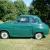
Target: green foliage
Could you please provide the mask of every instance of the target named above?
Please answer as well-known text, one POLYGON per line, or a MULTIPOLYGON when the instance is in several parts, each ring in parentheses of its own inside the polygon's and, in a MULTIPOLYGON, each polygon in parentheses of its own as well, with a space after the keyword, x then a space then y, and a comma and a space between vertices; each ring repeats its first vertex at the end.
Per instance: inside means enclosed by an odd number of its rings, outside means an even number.
POLYGON ((18 0, 14 2, 15 6, 18 11, 18 15, 27 15, 28 13, 28 9, 22 0, 18 0))
POLYGON ((7 20, 7 18, 10 18, 8 19, 9 20, 9 19, 13 19, 13 15, 15 16, 15 14, 17 14, 16 8, 15 5, 12 2, 9 2, 9 1, 0 1, 0 19, 4 21, 7 20), (16 13, 14 14, 14 13, 16 13), (10 15, 11 14, 11 15, 10 15), (12 14, 13 14, 13 15, 12 14), (12 18, 11 18, 12 17, 12 18))
POLYGON ((4 0, 0 1, 0 20, 6 21, 7 20, 12 20, 16 19, 17 16, 22 15, 28 14, 28 9, 22 0, 17 0, 16 2, 12 2, 11 0, 11 2, 7 0, 4 0))
POLYGON ((29 12, 30 12, 30 14, 34 15, 34 14, 40 16, 42 18, 42 20, 44 20, 48 18, 48 15, 50 11, 49 4, 48 3, 49 1, 48 0, 44 1, 44 0, 35 0, 35 1, 33 0, 32 4, 31 5, 29 12), (48 1, 48 2, 47 2, 48 1))

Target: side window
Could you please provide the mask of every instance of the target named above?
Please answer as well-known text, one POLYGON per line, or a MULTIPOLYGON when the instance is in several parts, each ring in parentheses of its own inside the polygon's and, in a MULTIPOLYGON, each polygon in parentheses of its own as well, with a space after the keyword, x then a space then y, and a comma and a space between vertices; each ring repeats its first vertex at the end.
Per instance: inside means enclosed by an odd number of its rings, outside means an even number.
POLYGON ((40 22, 38 18, 32 18, 32 23, 39 23, 40 22))
POLYGON ((18 22, 24 23, 28 23, 29 22, 29 18, 27 17, 22 17, 18 19, 18 22))
POLYGON ((35 23, 36 22, 34 18, 32 18, 32 23, 35 23))

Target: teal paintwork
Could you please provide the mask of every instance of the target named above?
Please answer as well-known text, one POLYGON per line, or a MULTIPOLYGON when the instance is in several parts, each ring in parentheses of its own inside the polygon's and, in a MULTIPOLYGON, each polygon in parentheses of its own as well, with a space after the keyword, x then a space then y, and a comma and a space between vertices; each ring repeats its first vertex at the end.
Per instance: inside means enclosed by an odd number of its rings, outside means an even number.
POLYGON ((6 23, 0 24, 0 31, 4 30, 9 32, 10 37, 33 37, 37 32, 41 32, 45 35, 48 35, 49 29, 48 25, 47 25, 41 21, 41 20, 38 16, 34 16, 30 15, 31 16, 27 15, 29 16, 21 16, 16 19, 18 19, 23 17, 28 18, 29 18, 29 22, 19 22, 18 20, 14 21, 4 22, 6 23), (32 21, 33 18, 35 21, 32 21))

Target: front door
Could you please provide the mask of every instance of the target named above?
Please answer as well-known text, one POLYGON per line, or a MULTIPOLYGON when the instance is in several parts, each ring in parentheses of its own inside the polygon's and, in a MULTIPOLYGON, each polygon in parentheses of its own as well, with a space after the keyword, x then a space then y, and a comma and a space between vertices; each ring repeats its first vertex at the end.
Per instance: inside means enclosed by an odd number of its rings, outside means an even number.
POLYGON ((16 22, 14 25, 15 30, 14 33, 15 31, 14 35, 17 37, 32 37, 32 26, 30 22, 29 24, 29 18, 20 18, 20 21, 16 22))

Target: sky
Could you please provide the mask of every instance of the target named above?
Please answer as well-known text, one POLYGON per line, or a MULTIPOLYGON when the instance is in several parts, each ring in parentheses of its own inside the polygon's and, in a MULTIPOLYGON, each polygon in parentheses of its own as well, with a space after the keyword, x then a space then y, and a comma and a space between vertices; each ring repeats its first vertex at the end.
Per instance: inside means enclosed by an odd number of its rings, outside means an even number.
POLYGON ((31 6, 30 5, 32 1, 33 0, 23 0, 27 6, 31 6))
MULTIPOLYGON (((23 0, 26 5, 29 6, 30 6, 30 5, 32 1, 33 0, 23 0)), ((11 0, 14 2, 16 0, 11 0)))

